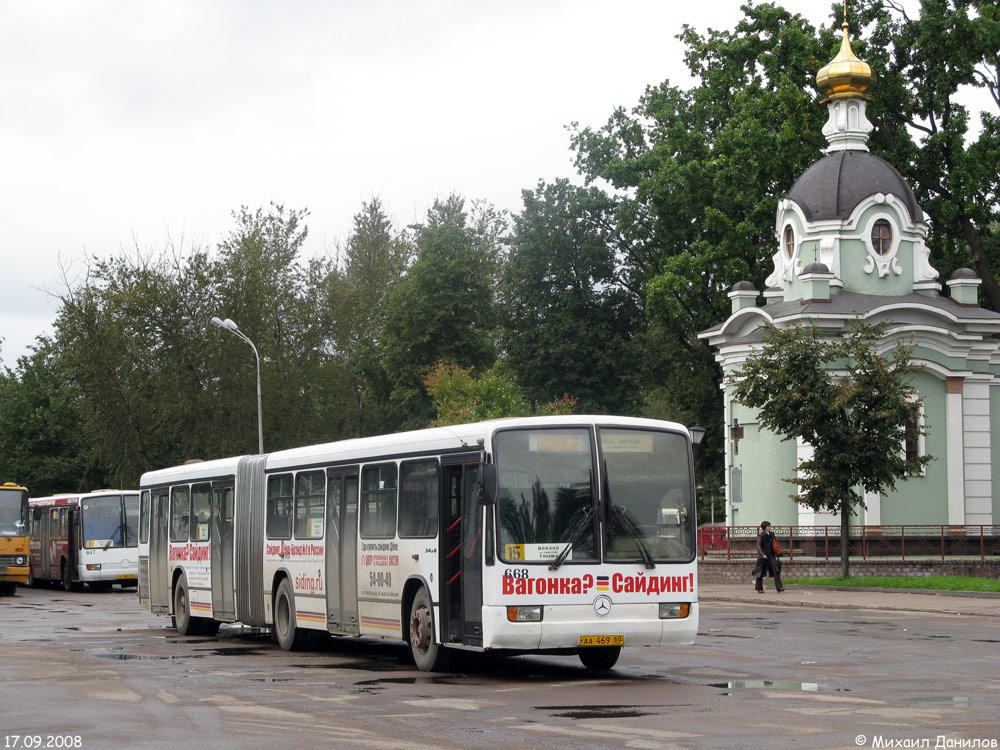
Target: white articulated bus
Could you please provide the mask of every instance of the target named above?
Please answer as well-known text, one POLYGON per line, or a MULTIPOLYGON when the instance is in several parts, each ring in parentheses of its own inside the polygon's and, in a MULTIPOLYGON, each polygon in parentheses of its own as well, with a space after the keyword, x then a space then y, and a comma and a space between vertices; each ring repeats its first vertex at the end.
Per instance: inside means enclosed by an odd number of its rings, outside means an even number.
POLYGON ((224 621, 271 628, 283 649, 298 649, 308 631, 402 639, 408 643, 417 666, 424 670, 443 670, 457 651, 576 653, 589 669, 613 667, 622 647, 692 644, 697 630, 696 516, 691 437, 681 424, 620 417, 562 416, 508 419, 344 441, 259 455, 200 462, 146 473, 141 480, 139 599, 154 613, 173 616, 180 633, 214 633, 224 621))
POLYGON ((52 581, 60 583, 66 591, 80 590, 85 582, 93 591, 107 591, 114 584, 136 586, 138 573, 138 547, 139 491, 109 489, 80 494, 68 494, 29 499, 31 578, 33 586, 52 581))

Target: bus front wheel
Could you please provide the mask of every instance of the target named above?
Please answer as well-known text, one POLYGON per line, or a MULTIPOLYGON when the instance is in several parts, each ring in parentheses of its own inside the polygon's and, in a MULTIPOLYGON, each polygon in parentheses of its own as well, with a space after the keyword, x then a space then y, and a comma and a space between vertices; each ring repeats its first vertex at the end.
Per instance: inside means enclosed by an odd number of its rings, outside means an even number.
POLYGON ((286 651, 300 650, 304 644, 306 634, 304 630, 297 627, 294 600, 294 594, 291 584, 288 579, 284 578, 278 588, 274 603, 274 611, 273 632, 281 648, 286 651))
POLYGON ((579 657, 584 667, 590 670, 603 671, 612 669, 616 664, 621 652, 621 646, 603 646, 599 647, 591 647, 579 650, 579 657))
POLYGON ((409 640, 412 657, 417 667, 422 671, 445 671, 451 662, 452 653, 435 640, 433 610, 427 590, 422 587, 416 594, 411 604, 409 620, 409 640))
POLYGON ((197 634, 197 630, 194 620, 190 614, 188 593, 185 582, 183 578, 178 581, 174 591, 174 615, 177 632, 181 635, 192 635, 197 634))

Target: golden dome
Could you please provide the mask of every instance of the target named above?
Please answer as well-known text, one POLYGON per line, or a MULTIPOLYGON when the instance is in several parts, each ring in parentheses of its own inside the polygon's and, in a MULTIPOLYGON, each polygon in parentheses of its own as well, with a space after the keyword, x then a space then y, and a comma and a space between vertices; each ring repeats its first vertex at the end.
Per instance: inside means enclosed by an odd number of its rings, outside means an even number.
POLYGON ((816 76, 817 84, 821 92, 830 98, 840 98, 850 96, 861 96, 866 92, 872 79, 872 71, 869 65, 855 56, 850 44, 848 34, 848 22, 843 23, 843 38, 840 51, 836 57, 819 71, 816 76))

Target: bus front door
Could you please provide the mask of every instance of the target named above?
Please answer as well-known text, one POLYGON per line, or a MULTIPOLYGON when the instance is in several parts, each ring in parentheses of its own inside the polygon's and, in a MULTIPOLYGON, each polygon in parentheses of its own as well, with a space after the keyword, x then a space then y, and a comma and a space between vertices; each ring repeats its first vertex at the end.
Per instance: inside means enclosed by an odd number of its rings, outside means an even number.
POLYGON ((442 639, 474 646, 482 646, 482 605, 483 511, 478 496, 480 469, 478 462, 474 464, 445 465, 443 525, 440 545, 442 566, 441 577, 443 584, 441 591, 442 639))
POLYGON ((328 470, 326 514, 326 558, 327 624, 329 632, 351 634, 359 634, 359 623, 357 599, 357 515, 359 491, 359 480, 357 469, 353 468, 345 473, 343 468, 328 470))
POLYGON ((168 512, 168 494, 165 490, 154 490, 151 499, 151 513, 149 547, 149 582, 150 612, 165 614, 170 612, 170 590, 168 578, 168 566, 167 557, 168 553, 167 534, 168 512))
POLYGON ((231 483, 217 486, 213 486, 211 516, 211 577, 213 618, 217 620, 232 621, 236 620, 234 584, 234 487, 231 483))

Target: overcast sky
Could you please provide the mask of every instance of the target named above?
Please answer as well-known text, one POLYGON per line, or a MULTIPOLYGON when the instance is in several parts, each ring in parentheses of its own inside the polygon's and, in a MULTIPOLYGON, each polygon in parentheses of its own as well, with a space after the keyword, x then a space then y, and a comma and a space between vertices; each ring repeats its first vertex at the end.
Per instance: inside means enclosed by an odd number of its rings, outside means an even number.
MULTIPOLYGON (((559 177, 574 177, 567 124, 601 126, 616 106, 633 107, 648 84, 690 85, 677 36, 685 22, 699 29, 731 29, 740 16, 740 0, 504 0, 322 0, 286 2, 201 0, 0 0, 0 255, 4 281, 0 298, 0 361, 11 368, 39 334, 50 333, 57 305, 51 295, 63 289, 61 265, 78 274, 87 255, 109 256, 130 248, 162 248, 169 242, 211 249, 236 226, 231 214, 243 204, 253 209, 275 202, 310 212, 306 254, 316 256, 344 240, 363 201, 377 195, 400 226, 422 220, 433 199, 454 192, 513 211, 520 209, 520 191, 559 177)), ((830 3, 822 0, 787 0, 783 5, 818 24, 831 25, 830 3)))

